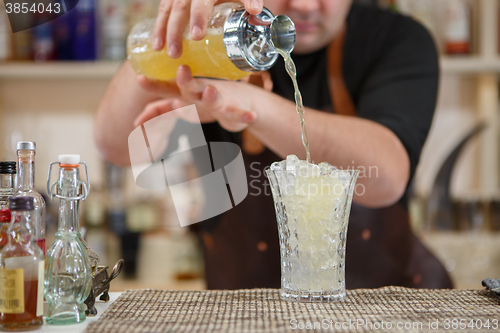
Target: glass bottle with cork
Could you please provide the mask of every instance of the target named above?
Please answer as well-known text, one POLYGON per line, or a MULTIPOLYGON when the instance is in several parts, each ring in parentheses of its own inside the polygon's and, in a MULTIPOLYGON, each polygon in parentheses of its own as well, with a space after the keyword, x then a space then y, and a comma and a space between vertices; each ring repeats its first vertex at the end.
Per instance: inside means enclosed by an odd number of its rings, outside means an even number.
POLYGON ((0 162, 0 251, 7 243, 7 230, 10 223, 11 217, 10 211, 8 209, 8 202, 9 198, 13 195, 14 191, 14 186, 16 171, 16 162, 0 162))
POLYGON ((33 329, 43 324, 43 291, 44 257, 42 252, 34 242, 34 230, 31 218, 34 213, 34 197, 18 197, 9 199, 9 207, 12 217, 8 232, 8 243, 0 252, 0 330, 17 331, 33 329))
POLYGON ((152 43, 152 35, 155 19, 144 20, 135 25, 127 40, 128 59, 137 73, 142 74, 149 78, 165 81, 175 79, 177 68, 184 64, 189 66, 194 77, 204 77, 234 80, 242 79, 254 72, 267 70, 273 66, 278 57, 275 44, 295 44, 295 28, 292 21, 285 15, 274 16, 265 6, 262 12, 256 16, 251 16, 241 4, 231 3, 223 3, 214 7, 209 19, 205 38, 199 41, 195 41, 189 38, 189 30, 185 31, 182 45, 183 51, 181 57, 174 59, 169 57, 166 48, 160 51, 153 50, 152 43))
POLYGON ((90 292, 92 285, 92 269, 88 251, 80 239, 79 224, 79 208, 80 200, 86 200, 89 190, 89 186, 80 180, 79 168, 80 164, 85 165, 88 183, 88 169, 86 164, 80 161, 80 155, 60 155, 57 162, 51 163, 47 182, 48 192, 51 198, 56 197, 60 199, 59 211, 58 228, 55 241, 47 251, 47 263, 45 273, 45 296, 49 304, 48 314, 46 320, 48 324, 61 325, 81 322, 86 319, 84 302, 90 292), (52 165, 59 163, 59 179, 50 186, 50 177, 52 165))
POLYGON ((46 204, 44 198, 35 190, 35 159, 36 143, 28 141, 17 142, 18 167, 17 190, 13 197, 33 197, 34 201, 34 213, 32 217, 32 221, 34 228, 34 234, 35 242, 45 254, 45 241, 46 219, 46 204))

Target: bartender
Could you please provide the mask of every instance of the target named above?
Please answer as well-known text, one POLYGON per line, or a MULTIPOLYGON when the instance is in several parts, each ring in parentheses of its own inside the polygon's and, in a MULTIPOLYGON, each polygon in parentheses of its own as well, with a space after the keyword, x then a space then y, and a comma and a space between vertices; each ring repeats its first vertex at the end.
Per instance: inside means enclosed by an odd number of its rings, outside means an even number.
MULTIPOLYGON (((358 190, 354 197, 347 237, 346 260, 346 288, 372 288, 390 285, 424 288, 450 288, 452 284, 442 265, 420 242, 412 233, 408 220, 407 201, 408 186, 413 176, 431 124, 436 102, 439 70, 437 52, 431 36, 421 25, 410 18, 371 6, 356 5, 350 0, 244 0, 243 4, 249 13, 259 14, 264 4, 274 15, 283 14, 291 18, 296 28, 296 43, 292 56, 297 68, 297 79, 303 98, 312 159, 318 163, 324 161, 340 168, 356 168, 364 170, 358 179, 358 190)), ((128 136, 134 128, 157 116, 194 103, 201 118, 207 142, 230 141, 241 145, 248 176, 259 179, 260 195, 248 195, 244 201, 232 209, 210 220, 195 224, 195 229, 203 243, 207 285, 209 289, 280 288, 280 259, 278 235, 272 196, 263 188, 267 182, 262 171, 254 174, 256 165, 261 170, 292 153, 305 160, 301 138, 300 125, 293 98, 293 87, 281 59, 269 71, 270 77, 263 76, 263 87, 244 81, 229 81, 193 78, 188 66, 179 66, 175 82, 155 82, 135 73, 128 61, 123 64, 111 82, 100 103, 96 118, 95 138, 98 146, 108 161, 122 165, 130 164, 128 152, 128 136)), ((206 32, 206 23, 215 1, 179 0, 163 0, 160 5, 152 43, 157 51, 166 46, 169 55, 176 59, 182 52, 182 33, 188 24, 191 38, 201 40, 206 32)))

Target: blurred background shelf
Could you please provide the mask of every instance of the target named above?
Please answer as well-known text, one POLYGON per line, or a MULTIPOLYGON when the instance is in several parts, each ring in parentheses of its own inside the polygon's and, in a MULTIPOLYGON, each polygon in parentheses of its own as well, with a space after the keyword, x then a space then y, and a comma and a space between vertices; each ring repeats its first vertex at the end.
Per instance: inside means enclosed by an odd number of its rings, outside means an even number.
MULTIPOLYGON (((121 64, 120 61, 70 62, 57 61, 44 63, 22 62, 13 61, 0 63, 0 79, 85 79, 111 79, 114 74, 121 64)), ((440 56, 440 66, 443 74, 483 74, 487 73, 492 74, 500 74, 500 57, 490 58, 484 58, 477 56, 466 56, 458 57, 440 56)))
POLYGON ((463 56, 459 57, 441 56, 440 59, 440 64, 441 70, 443 74, 482 74, 486 73, 493 74, 491 73, 500 74, 500 57, 489 58, 485 58, 477 56, 463 56))
POLYGON ((64 62, 60 61, 56 62, 39 63, 27 62, 17 62, 8 62, 0 63, 0 79, 88 79, 111 79, 114 74, 122 62, 114 61, 77 62, 72 61, 64 62))

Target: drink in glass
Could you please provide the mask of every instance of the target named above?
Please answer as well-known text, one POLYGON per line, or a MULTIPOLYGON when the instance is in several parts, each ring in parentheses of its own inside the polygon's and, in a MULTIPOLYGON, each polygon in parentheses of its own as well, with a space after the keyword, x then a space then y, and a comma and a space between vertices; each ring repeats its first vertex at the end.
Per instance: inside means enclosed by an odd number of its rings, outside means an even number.
POLYGON ((325 162, 318 165, 299 160, 295 155, 289 155, 285 161, 273 163, 266 172, 269 179, 274 200, 279 232, 282 280, 281 295, 282 299, 303 302, 330 302, 345 299, 345 250, 347 227, 354 188, 359 170, 340 170, 325 162))

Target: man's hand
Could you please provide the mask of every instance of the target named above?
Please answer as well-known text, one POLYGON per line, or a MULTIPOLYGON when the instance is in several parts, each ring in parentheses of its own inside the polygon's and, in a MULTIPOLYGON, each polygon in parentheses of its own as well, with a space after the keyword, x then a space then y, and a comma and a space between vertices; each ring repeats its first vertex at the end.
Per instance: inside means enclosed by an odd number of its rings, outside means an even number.
MULTIPOLYGON (((209 16, 212 11, 214 4, 228 1, 222 0, 162 0, 159 7, 157 18, 153 33, 153 48, 158 51, 164 48, 166 40, 167 46, 167 51, 170 57, 177 58, 182 54, 182 35, 189 21, 191 38, 194 40, 201 40, 205 35, 209 16)), ((239 0, 250 14, 255 15, 259 14, 263 8, 263 0, 239 0)))
POLYGON ((247 83, 205 79, 196 79, 192 77, 189 67, 184 65, 179 67, 175 83, 170 83, 151 81, 142 76, 137 77, 139 84, 146 90, 165 98, 148 104, 134 122, 134 126, 139 126, 147 121, 160 115, 171 112, 173 117, 177 117, 189 121, 193 121, 197 118, 192 115, 176 112, 175 110, 194 103, 197 108, 199 118, 202 123, 217 122, 226 130, 236 132, 241 131, 258 119, 257 114, 254 110, 253 101, 257 98, 262 98, 266 91, 247 83))

